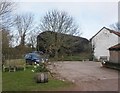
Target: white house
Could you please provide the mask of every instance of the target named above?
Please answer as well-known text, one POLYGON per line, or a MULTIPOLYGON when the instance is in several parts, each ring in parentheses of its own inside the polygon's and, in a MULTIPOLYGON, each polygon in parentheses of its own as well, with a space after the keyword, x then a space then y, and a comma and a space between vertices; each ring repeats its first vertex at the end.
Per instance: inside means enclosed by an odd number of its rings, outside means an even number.
POLYGON ((104 27, 90 39, 92 46, 94 55, 96 59, 100 60, 102 58, 106 58, 108 61, 110 56, 109 49, 110 47, 115 45, 119 43, 120 43, 120 32, 117 32, 108 28, 104 27))

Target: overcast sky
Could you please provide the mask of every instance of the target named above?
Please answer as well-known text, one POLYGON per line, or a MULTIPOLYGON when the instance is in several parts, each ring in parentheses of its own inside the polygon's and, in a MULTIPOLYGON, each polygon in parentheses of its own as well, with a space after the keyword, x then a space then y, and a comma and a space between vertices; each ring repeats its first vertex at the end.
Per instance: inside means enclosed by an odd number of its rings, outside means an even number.
MULTIPOLYGON (((118 0, 109 0, 109 2, 104 0, 91 0, 91 2, 86 0, 83 2, 81 2, 81 0, 78 3, 78 0, 70 0, 68 1, 62 0, 54 2, 54 0, 51 0, 51 2, 48 2, 48 0, 41 1, 39 0, 19 0, 20 1, 16 4, 18 4, 18 7, 16 11, 18 13, 23 13, 30 12, 34 14, 37 21, 39 21, 40 18, 44 16, 47 11, 55 9, 65 11, 74 18, 76 22, 79 26, 82 33, 82 35, 81 36, 86 38, 89 39, 95 34, 103 27, 108 27, 112 24, 113 24, 118 21, 118 0)), ((15 0, 15 1, 19 1, 17 0, 15 0)))

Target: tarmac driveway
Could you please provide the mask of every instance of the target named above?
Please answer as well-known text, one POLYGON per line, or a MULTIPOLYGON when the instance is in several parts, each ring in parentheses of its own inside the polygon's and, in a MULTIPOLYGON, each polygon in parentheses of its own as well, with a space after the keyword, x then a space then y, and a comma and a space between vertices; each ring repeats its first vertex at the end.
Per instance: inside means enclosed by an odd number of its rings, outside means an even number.
POLYGON ((72 88, 71 89, 71 90, 80 91, 118 91, 118 71, 116 70, 102 67, 100 62, 91 62, 93 61, 79 62, 80 61, 72 62, 66 61, 64 62, 55 62, 54 66, 55 64, 54 70, 56 73, 60 75, 60 77, 61 77, 70 81, 76 84, 76 87, 72 88))

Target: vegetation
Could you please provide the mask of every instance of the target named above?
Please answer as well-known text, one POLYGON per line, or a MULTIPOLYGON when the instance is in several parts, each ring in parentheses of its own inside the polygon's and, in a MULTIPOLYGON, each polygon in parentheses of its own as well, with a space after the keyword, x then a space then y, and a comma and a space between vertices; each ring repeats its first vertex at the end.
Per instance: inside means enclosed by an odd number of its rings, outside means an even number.
MULTIPOLYGON (((88 59, 90 56, 91 51, 89 45, 89 41, 86 39, 80 37, 72 36, 78 34, 79 30, 78 31, 78 27, 74 21, 74 19, 65 12, 63 11, 57 11, 55 10, 47 12, 40 22, 39 27, 38 24, 34 24, 35 20, 33 15, 29 13, 24 14, 20 15, 16 15, 17 14, 12 13, 14 11, 15 7, 15 3, 10 1, 8 3, 7 0, 2 0, 2 2, 0 2, 0 15, 2 19, 2 21, 0 21, 1 26, 0 27, 0 32, 2 35, 2 58, 5 60, 2 60, 2 66, 3 64, 6 66, 10 66, 10 64, 15 65, 24 65, 25 61, 23 59, 25 54, 33 51, 37 50, 38 49, 38 52, 40 50, 49 55, 50 55, 50 58, 56 58, 54 57, 60 58, 57 60, 77 60, 88 59), (38 38, 36 38, 38 34, 41 31, 49 31, 53 33, 48 33, 48 35, 43 35, 43 33, 38 36, 38 38), (38 43, 37 48, 36 47, 36 43, 38 43), (39 28, 39 32, 37 27, 38 26, 39 28), (85 52, 85 54, 82 53, 85 52)), ((34 82, 34 74, 36 74, 31 71, 33 67, 27 67, 25 71, 21 70, 14 72, 3 72, 2 76, 3 78, 3 91, 31 91, 52 90, 57 90, 68 87, 72 84, 70 82, 57 80, 51 77, 49 78, 49 82, 44 84, 38 84, 34 82)))
POLYGON ((25 54, 36 50, 41 51, 42 51, 48 55, 56 60, 60 60, 61 56, 63 56, 62 59, 64 60, 73 60, 73 59, 77 60, 81 60, 81 56, 80 59, 75 57, 76 56, 77 56, 83 52, 87 52, 89 55, 90 51, 89 42, 87 39, 75 36, 73 35, 80 35, 80 33, 78 25, 76 24, 74 19, 68 13, 64 11, 60 11, 56 10, 48 11, 41 19, 40 24, 34 24, 35 20, 33 14, 29 13, 21 14, 22 15, 18 14, 13 16, 12 13, 17 6, 15 6, 15 3, 11 2, 7 2, 6 0, 2 0, 2 2, 0 2, 0 6, 1 10, 0 11, 0 16, 2 16, 2 22, 3 26, 0 27, 0 29, 2 33, 2 54, 3 58, 8 59, 19 59, 23 58, 25 54), (42 33, 38 36, 38 34, 41 30, 42 33), (36 45, 37 43, 37 47, 36 49, 36 45))
POLYGON ((12 19, 12 15, 11 14, 15 7, 15 3, 10 1, 9 2, 6 0, 1 0, 0 3, 0 21, 1 19, 0 23, 1 25, 0 26, 0 30, 3 28, 10 28, 8 27, 12 26, 13 22, 12 19))
POLYGON ((110 25, 111 29, 112 29, 119 32, 120 30, 120 23, 118 21, 117 23, 110 25))
POLYGON ((88 40, 84 38, 76 36, 69 35, 65 34, 56 33, 49 31, 46 32, 44 32, 39 35, 38 34, 37 41, 37 49, 38 51, 42 51, 50 55, 51 58, 54 58, 55 56, 55 51, 53 47, 53 41, 55 41, 53 37, 55 36, 53 35, 57 34, 58 37, 65 38, 58 50, 58 61, 60 57, 61 58, 62 55, 64 58, 66 57, 79 56, 80 59, 82 57, 83 58, 85 57, 86 59, 85 55, 82 55, 84 51, 85 52, 87 56, 89 54, 90 57, 92 54, 91 49, 91 45, 90 45, 88 40))
POLYGON ((34 78, 34 74, 36 74, 31 71, 32 70, 32 66, 30 69, 30 67, 28 68, 24 71, 8 72, 3 72, 2 77, 4 78, 2 78, 3 80, 2 85, 3 83, 2 89, 3 87, 3 91, 40 91, 53 90, 57 90, 67 88, 71 86, 73 85, 71 83, 67 81, 63 81, 57 80, 53 78, 50 76, 49 75, 49 79, 48 83, 43 83, 45 84, 39 83, 35 83, 34 78))
POLYGON ((48 68, 47 70, 45 63, 38 63, 40 64, 35 63, 34 68, 32 71, 35 72, 48 72, 48 68))
POLYGON ((53 51, 54 49, 54 55, 57 60, 58 56, 58 53, 60 48, 64 43, 64 42, 66 39, 66 37, 61 37, 63 36, 58 34, 63 34, 76 35, 76 32, 78 36, 79 35, 79 31, 80 32, 78 28, 78 26, 75 22, 75 21, 68 13, 64 11, 52 10, 53 11, 48 11, 43 17, 40 21, 40 26, 39 24, 40 31, 44 32, 46 31, 50 31, 54 33, 53 35, 52 33, 51 40, 49 37, 46 42, 48 46, 47 45, 47 50, 48 48, 50 52, 52 48, 53 51))
MULTIPOLYGON (((92 58, 92 55, 88 53, 82 53, 78 54, 71 55, 67 56, 69 55, 59 56, 58 61, 77 61, 90 60, 91 62, 92 58)), ((55 59, 53 58, 48 59, 51 61, 55 61, 55 59)))
MULTIPOLYGON (((16 30, 17 32, 18 30, 18 36, 20 40, 20 44, 21 46, 25 46, 25 39, 28 33, 32 33, 30 32, 33 31, 34 27, 33 23, 34 19, 32 14, 25 14, 23 15, 16 15, 15 19, 14 20, 14 26, 13 26, 16 30)), ((32 47, 34 47, 33 44, 32 47)))
POLYGON ((82 53, 78 55, 75 55, 67 56, 62 60, 73 61, 81 61, 86 59, 91 60, 90 55, 91 54, 83 53, 85 54, 82 53))

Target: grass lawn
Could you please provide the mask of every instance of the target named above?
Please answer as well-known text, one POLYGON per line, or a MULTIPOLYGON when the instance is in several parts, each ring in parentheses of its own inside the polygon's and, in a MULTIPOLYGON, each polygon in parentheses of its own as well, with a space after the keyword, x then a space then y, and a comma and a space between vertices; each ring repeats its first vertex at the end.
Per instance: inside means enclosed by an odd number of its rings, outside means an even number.
POLYGON ((29 68, 24 71, 8 72, 3 72, 2 75, 3 82, 2 83, 2 90, 5 91, 39 91, 54 90, 52 91, 57 90, 59 90, 71 87, 72 85, 73 84, 67 81, 63 81, 65 82, 58 80, 54 79, 50 76, 49 75, 49 79, 48 83, 36 83, 34 80, 34 76, 36 74, 31 71, 31 68, 29 68))

